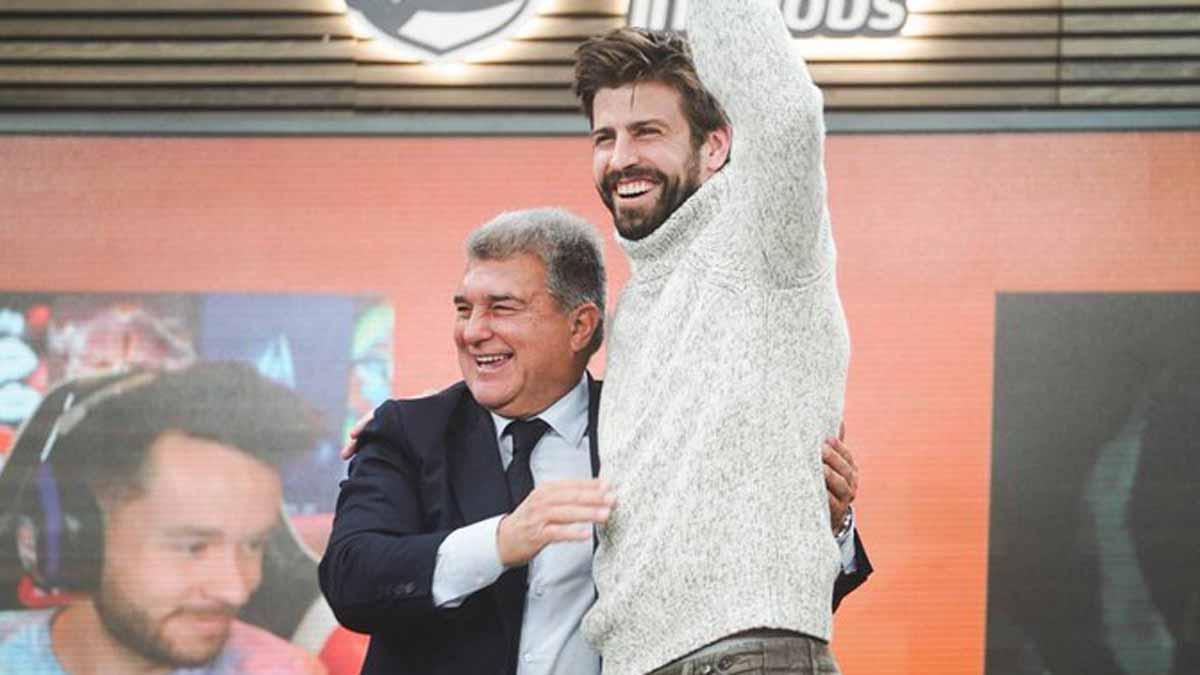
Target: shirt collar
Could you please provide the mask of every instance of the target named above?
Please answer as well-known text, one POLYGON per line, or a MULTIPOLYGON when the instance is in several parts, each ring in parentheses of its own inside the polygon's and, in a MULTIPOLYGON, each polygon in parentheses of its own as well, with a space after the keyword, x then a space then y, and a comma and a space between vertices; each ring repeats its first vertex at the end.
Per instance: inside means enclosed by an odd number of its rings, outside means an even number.
MULTIPOLYGON (((587 430, 589 414, 590 394, 588 383, 588 375, 585 371, 578 384, 550 406, 535 416, 546 422, 553 431, 574 447, 580 444, 587 430)), ((512 420, 489 410, 495 425, 498 443, 502 441, 505 428, 512 420)))

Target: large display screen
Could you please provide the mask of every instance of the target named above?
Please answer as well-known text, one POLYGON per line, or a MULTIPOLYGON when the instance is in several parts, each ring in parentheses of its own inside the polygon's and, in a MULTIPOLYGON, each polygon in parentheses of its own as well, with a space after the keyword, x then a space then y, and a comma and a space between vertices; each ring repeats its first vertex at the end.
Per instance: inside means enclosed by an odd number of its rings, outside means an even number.
MULTIPOLYGON (((1193 573, 1196 550, 1194 480, 1195 422, 1158 422, 1171 406, 1196 401, 1186 357, 1196 354, 1200 255, 1200 132, 840 135, 827 139, 826 161, 841 294, 853 341, 846 411, 847 439, 862 472, 856 522, 877 572, 838 609, 832 648, 846 674, 1178 673, 1197 631, 1193 573)), ((503 210, 549 205, 566 207, 592 220, 605 237, 614 306, 630 270, 594 188, 587 138, 189 138, 5 137, 0 145, 0 447, 8 447, 22 419, 63 378, 123 364, 161 364, 233 360, 300 395, 325 422, 320 440, 282 473, 282 498, 296 536, 314 556, 323 548, 343 463, 335 457, 348 421, 386 396, 414 396, 459 380, 451 330, 465 234, 503 210)), ((336 670, 330 618, 299 599, 284 620, 245 610, 238 619, 320 658, 331 673, 336 670)), ((262 589, 301 584, 264 562, 262 589)), ((6 609, 29 612, 31 594, 4 587, 6 609)), ((592 373, 603 376, 603 352, 592 359, 592 373)))

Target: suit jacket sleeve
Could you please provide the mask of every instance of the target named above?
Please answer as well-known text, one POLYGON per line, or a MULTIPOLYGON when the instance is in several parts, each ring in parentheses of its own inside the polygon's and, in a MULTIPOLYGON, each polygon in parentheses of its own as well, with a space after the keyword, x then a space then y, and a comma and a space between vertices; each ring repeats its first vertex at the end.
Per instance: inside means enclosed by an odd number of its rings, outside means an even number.
POLYGON ((367 633, 396 629, 443 611, 434 606, 431 587, 438 548, 451 530, 423 532, 419 493, 420 461, 410 446, 395 401, 382 405, 360 435, 359 449, 346 480, 342 483, 329 544, 318 569, 322 591, 339 621, 350 629, 367 633))
POLYGON ((835 581, 832 603, 833 610, 836 612, 844 597, 864 583, 873 570, 856 527, 854 535, 856 571, 849 574, 842 572, 835 581))

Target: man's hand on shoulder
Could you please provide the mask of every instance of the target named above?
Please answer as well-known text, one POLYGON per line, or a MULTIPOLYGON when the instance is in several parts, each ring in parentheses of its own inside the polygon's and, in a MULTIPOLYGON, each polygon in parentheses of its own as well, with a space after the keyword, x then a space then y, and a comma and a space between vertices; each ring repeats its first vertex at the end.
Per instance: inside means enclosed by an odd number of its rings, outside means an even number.
POLYGON ((340 451, 340 457, 344 460, 348 460, 352 458, 357 451, 357 440, 362 431, 369 422, 373 418, 374 412, 372 411, 360 418, 351 429, 347 440, 340 451))
MULTIPOLYGON (((349 460, 358 452, 357 442, 358 438, 365 427, 373 417, 374 411, 367 413, 356 422, 349 432, 347 440, 339 452, 340 456, 343 460, 349 460)), ((438 393, 439 389, 427 389, 416 396, 418 397, 425 397, 438 393)))
POLYGON ((823 448, 822 457, 830 510, 832 530, 836 533, 841 529, 844 520, 857 494, 859 477, 857 466, 850 448, 844 443, 845 425, 840 428, 838 437, 827 439, 823 448))
POLYGON ((606 482, 600 479, 551 481, 538 485, 518 507, 500 521, 497 531, 497 547, 501 563, 506 567, 516 567, 526 564, 544 548, 552 543, 566 541, 586 541, 592 537, 592 524, 606 522, 615 504, 615 498, 606 482))

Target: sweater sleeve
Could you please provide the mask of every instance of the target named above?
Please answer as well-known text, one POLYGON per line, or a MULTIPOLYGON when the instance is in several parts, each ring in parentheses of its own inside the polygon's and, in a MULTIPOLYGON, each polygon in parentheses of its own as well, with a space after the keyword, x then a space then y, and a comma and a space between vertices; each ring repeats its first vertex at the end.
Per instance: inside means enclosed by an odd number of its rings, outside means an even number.
POLYGON ((773 0, 690 0, 688 11, 688 33, 700 79, 725 108, 733 128, 733 150, 729 168, 739 204, 746 211, 738 223, 739 233, 750 238, 752 249, 763 255, 765 273, 778 288, 802 286, 828 272, 833 263, 834 251, 827 207, 823 157, 824 129, 822 96, 812 80, 803 60, 795 51, 778 6, 773 0))

